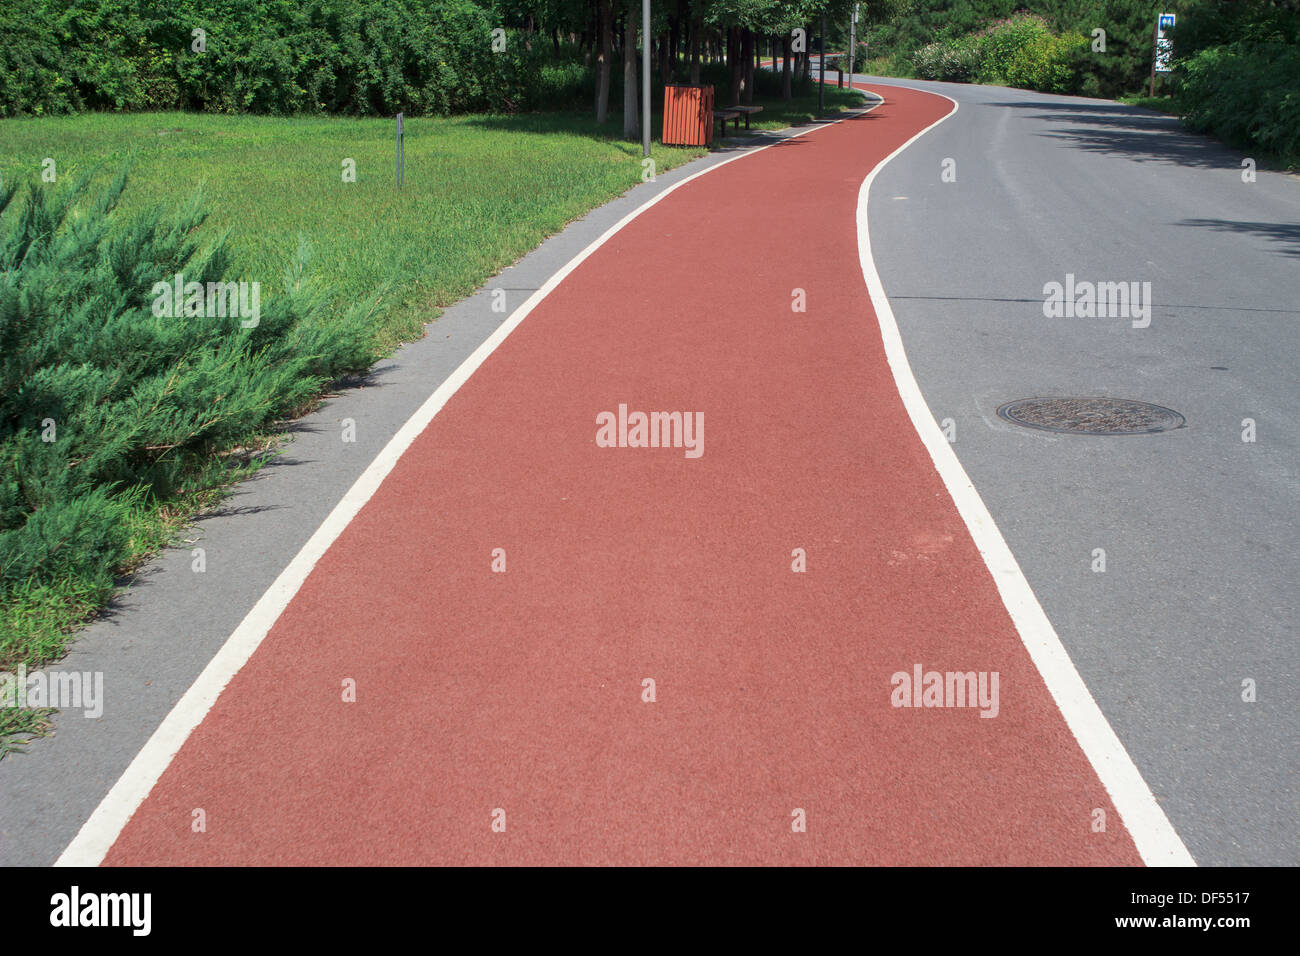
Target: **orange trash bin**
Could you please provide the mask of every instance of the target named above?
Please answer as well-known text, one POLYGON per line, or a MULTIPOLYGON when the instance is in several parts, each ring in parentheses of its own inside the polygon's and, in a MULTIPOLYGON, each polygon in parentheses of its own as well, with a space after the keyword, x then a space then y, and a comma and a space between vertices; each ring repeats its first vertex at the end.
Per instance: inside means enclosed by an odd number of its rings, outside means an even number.
POLYGON ((665 87, 662 141, 665 145, 682 145, 705 146, 711 145, 713 136, 714 86, 699 87, 670 85, 665 87))

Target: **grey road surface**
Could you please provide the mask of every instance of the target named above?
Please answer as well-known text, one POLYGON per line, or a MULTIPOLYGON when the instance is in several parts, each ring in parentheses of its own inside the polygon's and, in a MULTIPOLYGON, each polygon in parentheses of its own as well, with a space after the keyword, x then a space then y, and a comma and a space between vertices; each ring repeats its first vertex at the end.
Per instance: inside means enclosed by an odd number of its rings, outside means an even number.
POLYGON ((1298 624, 1296 596, 1300 575, 1300 178, 1264 171, 1244 182, 1243 155, 1182 131, 1172 118, 1115 103, 988 87, 878 79, 943 93, 959 102, 958 112, 918 140, 877 175, 868 200, 873 256, 922 393, 937 421, 948 420, 954 450, 998 524, 1078 670, 1199 865, 1300 864, 1298 624), (1186 417, 1185 427, 1159 434, 1107 437, 1035 431, 998 418, 998 407, 1019 398, 1076 396, 1132 399, 1170 407, 1186 417), (1045 317, 1044 286, 1077 282, 1151 282, 1150 325, 1128 318, 1045 317))

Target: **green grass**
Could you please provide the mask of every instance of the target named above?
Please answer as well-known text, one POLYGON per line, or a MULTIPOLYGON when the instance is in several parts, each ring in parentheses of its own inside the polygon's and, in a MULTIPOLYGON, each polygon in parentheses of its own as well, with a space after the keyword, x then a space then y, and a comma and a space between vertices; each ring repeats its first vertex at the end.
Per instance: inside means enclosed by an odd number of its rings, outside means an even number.
POLYGON ((1136 106, 1176 116, 1181 114, 1181 110, 1169 94, 1153 97, 1142 94, 1128 94, 1117 97, 1116 101, 1126 105, 1136 106))
MULTIPOLYGON (((572 221, 641 182, 641 144, 620 139, 621 114, 613 114, 600 131, 588 117, 565 113, 411 119, 405 122, 403 188, 394 188, 394 121, 311 117, 283 118, 165 113, 161 114, 99 114, 0 121, 0 173, 7 179, 39 172, 43 159, 54 158, 60 182, 101 163, 104 179, 132 152, 136 158, 123 212, 159 203, 179 204, 200 187, 213 212, 208 224, 213 234, 227 230, 238 277, 262 282, 263 296, 272 295, 300 235, 311 244, 313 271, 332 289, 338 306, 363 299, 391 280, 395 293, 376 326, 384 351, 420 336, 423 324, 572 221), (356 160, 356 183, 342 182, 343 159, 356 160)), ((766 110, 751 120, 753 130, 777 129, 812 120, 816 113, 816 94, 791 101, 757 100, 766 110)), ((703 149, 652 144, 652 156, 660 173, 705 153, 703 149)), ((847 90, 826 89, 827 111, 857 104, 861 99, 847 90)), ((652 116, 652 130, 657 137, 662 120, 652 116)))
POLYGON ((915 78, 915 72, 909 60, 905 56, 891 55, 872 57, 864 64, 859 65, 855 64, 855 70, 861 74, 899 78, 915 78))
MULTIPOLYGON (((0 122, 0 170, 8 177, 39 169, 44 157, 54 158, 60 181, 101 162, 106 176, 132 151, 136 158, 123 212, 158 203, 177 204, 201 187, 213 211, 209 224, 214 234, 227 229, 238 277, 261 282, 266 296, 272 293, 301 235, 311 244, 313 270, 331 288, 338 304, 360 301, 391 280, 397 293, 379 319, 378 333, 385 348, 419 336, 422 324, 569 222, 640 182, 639 145, 592 133, 591 121, 559 113, 499 121, 483 116, 413 119, 405 123, 405 183, 399 191, 394 184, 394 122, 374 119, 236 117, 171 113, 167 114, 97 114, 0 122), (342 160, 356 160, 356 183, 342 182, 342 160)), ((660 171, 702 154, 700 150, 657 147, 652 154, 660 171)))
MULTIPOLYGON (((173 114, 94 114, 0 121, 0 173, 7 181, 38 176, 45 158, 54 159, 60 185, 97 166, 106 181, 131 154, 133 173, 121 207, 125 214, 158 204, 180 206, 200 188, 212 213, 206 228, 213 239, 223 232, 234 261, 233 278, 262 282, 263 304, 281 287, 281 277, 302 237, 312 248, 312 270, 330 290, 332 308, 341 311, 387 286, 391 290, 376 317, 375 334, 383 352, 421 336, 424 324, 573 220, 641 182, 641 144, 621 140, 621 115, 614 113, 600 130, 588 116, 568 113, 411 119, 405 125, 405 183, 394 188, 394 121, 319 117, 284 118, 173 114), (356 160, 356 183, 342 182, 343 159, 356 160)), ((0 609, 0 670, 42 666, 60 658, 77 628, 93 617, 112 594, 66 580, 22 589, 0 609)), ((181 497, 151 504, 132 521, 128 562, 113 570, 120 582, 225 495, 233 482, 254 472, 279 437, 272 431, 246 446, 252 451, 191 485, 181 497)), ((752 133, 807 122, 818 115, 815 90, 792 101, 756 97, 765 110, 751 120, 752 133)), ((20 739, 48 733, 50 712, 0 709, 0 757, 22 745, 20 739)), ((655 145, 651 152, 660 173, 707 152, 703 149, 655 145)), ((859 94, 828 87, 825 98, 827 114, 862 103, 859 94)), ((655 113, 651 127, 657 137, 663 120, 655 113)))
POLYGON ((51 716, 58 711, 51 708, 32 708, 0 707, 0 760, 11 753, 25 752, 25 744, 33 739, 50 735, 53 731, 51 716))

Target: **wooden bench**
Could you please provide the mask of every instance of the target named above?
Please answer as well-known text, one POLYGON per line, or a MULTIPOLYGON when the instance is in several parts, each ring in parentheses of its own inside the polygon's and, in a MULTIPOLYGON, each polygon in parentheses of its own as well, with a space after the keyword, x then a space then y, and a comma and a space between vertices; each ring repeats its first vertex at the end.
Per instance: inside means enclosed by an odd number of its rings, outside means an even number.
POLYGON ((725 136, 725 129, 726 121, 730 119, 735 120, 735 129, 738 133, 740 126, 740 117, 744 117, 746 130, 750 129, 750 116, 763 110, 762 106, 742 106, 738 105, 722 109, 714 109, 713 118, 720 123, 720 135, 725 136))
POLYGON ((725 136, 726 121, 729 119, 734 119, 736 128, 738 131, 741 113, 735 108, 728 109, 715 109, 712 114, 715 121, 719 122, 719 136, 725 136))

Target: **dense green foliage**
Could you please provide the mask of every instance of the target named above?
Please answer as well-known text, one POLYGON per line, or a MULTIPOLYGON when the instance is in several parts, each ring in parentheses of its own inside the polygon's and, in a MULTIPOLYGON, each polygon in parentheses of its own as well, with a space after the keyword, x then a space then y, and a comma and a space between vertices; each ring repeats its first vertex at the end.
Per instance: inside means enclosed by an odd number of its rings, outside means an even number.
POLYGON ((1074 93, 1083 85, 1084 75, 1081 64, 1090 46, 1089 39, 1078 33, 1069 33, 1060 35, 1045 35, 1033 38, 1013 55, 1007 65, 1004 75, 1007 82, 1013 86, 1055 93, 1074 93))
POLYGON ((1290 166, 1300 165, 1300 4, 1293 0, 1244 0, 1229 4, 1200 1, 1193 6, 1176 32, 1176 42, 1184 53, 1175 70, 1175 96, 1189 126, 1215 135, 1241 148, 1262 149, 1290 166))
POLYGON ((1238 42, 1226 46, 1209 48, 1197 54, 1185 64, 1178 98, 1189 126, 1212 133, 1229 143, 1245 148, 1259 147, 1291 165, 1300 164, 1300 48, 1292 44, 1253 44, 1238 42))
POLYGON ((181 272, 187 281, 216 282, 228 277, 228 259, 221 238, 205 243, 200 227, 206 215, 195 201, 166 216, 157 210, 121 222, 115 212, 127 180, 124 172, 89 199, 87 177, 51 196, 42 185, 8 186, 0 194, 0 469, 0 603, 7 603, 15 590, 70 577, 105 595, 112 589, 111 573, 127 554, 132 515, 150 501, 177 495, 187 482, 202 484, 224 467, 212 452, 232 447, 312 397, 324 382, 343 372, 367 367, 375 358, 363 309, 327 320, 299 259, 291 265, 283 293, 264 303, 257 326, 245 329, 237 316, 164 318, 155 315, 153 285, 181 272))
POLYGON ((1151 19, 1147 5, 1109 0, 1039 3, 1026 0, 939 0, 925 5, 917 4, 907 13, 876 29, 872 48, 910 49, 913 72, 921 78, 1006 84, 1050 92, 1111 96, 1137 88, 1149 67, 1151 19), (1106 50, 1093 50, 1095 29, 1105 30, 1106 50), (913 35, 926 38, 921 46, 910 46, 913 35), (954 14, 934 20, 935 11, 954 14))
POLYGON ((391 115, 399 111, 422 114, 529 108, 546 100, 542 48, 512 41, 494 53, 490 33, 499 21, 490 9, 468 0, 148 0, 35 0, 0 6, 0 116, 37 115, 86 109, 187 110, 281 114, 312 112, 391 115))
MULTIPOLYGON (((1155 6, 1145 0, 919 0, 871 30, 869 43, 873 52, 912 55, 926 46, 938 44, 923 57, 928 63, 953 59, 968 65, 971 55, 968 37, 979 36, 982 55, 979 76, 982 82, 1006 82, 1054 91, 1110 96, 1137 89, 1149 70, 1155 6), (1093 29, 1105 30, 1106 51, 1092 50, 1093 29), (1051 34, 1063 38, 1052 42, 1045 38, 1051 34), (988 39, 990 31, 1000 34, 995 40, 988 39), (1018 56, 1020 61, 1012 68, 1011 59, 1018 56), (945 48, 952 49, 949 55, 938 53, 945 48)), ((1180 11, 1181 0, 1172 0, 1161 9, 1180 11)))
MULTIPOLYGON (((0 116, 46 115, 84 110, 175 111, 270 114, 427 115, 475 112, 514 112, 569 107, 581 96, 595 97, 601 21, 613 33, 614 59, 622 59, 620 20, 629 16, 627 3, 610 0, 35 0, 0 7, 0 116)), ((717 51, 732 29, 785 37, 793 27, 809 27, 823 11, 833 22, 846 17, 850 0, 690 0, 684 3, 655 3, 652 29, 657 57, 671 39, 678 67, 682 65, 692 24, 717 51)), ((866 6, 872 16, 885 15, 904 0, 879 0, 866 6)))
POLYGON ((1021 14, 993 24, 974 34, 927 44, 913 54, 911 67, 919 78, 965 82, 999 83, 1057 93, 1074 93, 1084 84, 1086 52, 1090 49, 1090 41, 1079 33, 1054 35, 1040 16, 1021 14))
POLYGON ((1144 91, 1150 76, 1155 13, 1175 12, 1179 22, 1173 33, 1175 70, 1162 84, 1191 128, 1208 132, 1243 148, 1264 151, 1290 165, 1300 162, 1300 0, 1172 0, 1158 5, 1140 0, 918 0, 870 30, 870 50, 878 57, 887 51, 888 60, 877 61, 879 68, 928 79, 1005 84, 1049 92, 1111 97, 1144 91), (1096 30, 1105 30, 1105 50, 1094 49, 1096 30))

